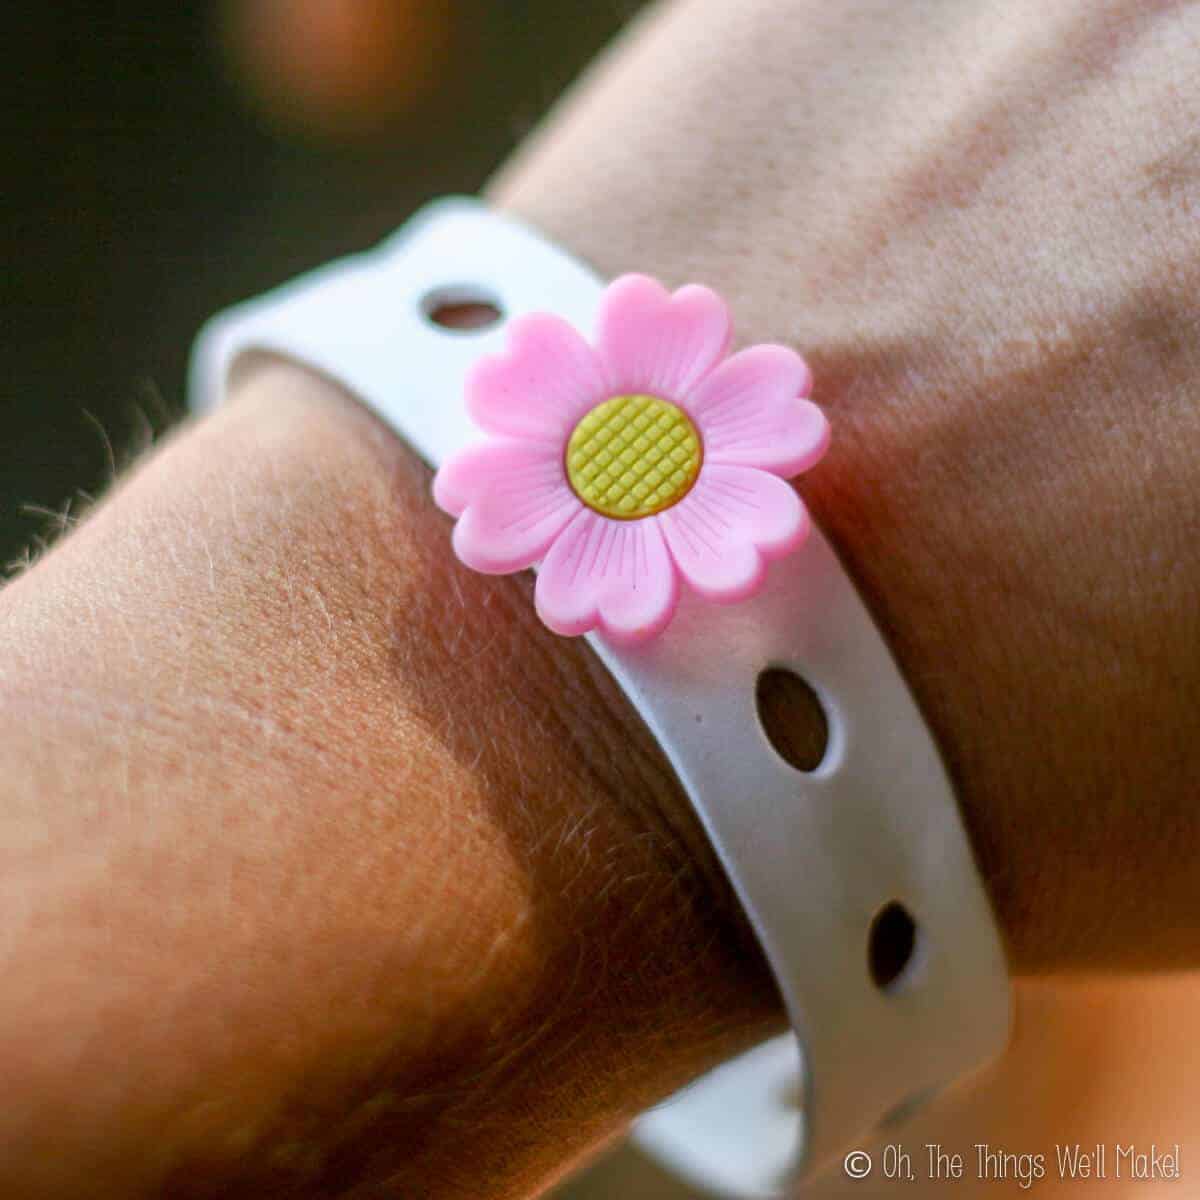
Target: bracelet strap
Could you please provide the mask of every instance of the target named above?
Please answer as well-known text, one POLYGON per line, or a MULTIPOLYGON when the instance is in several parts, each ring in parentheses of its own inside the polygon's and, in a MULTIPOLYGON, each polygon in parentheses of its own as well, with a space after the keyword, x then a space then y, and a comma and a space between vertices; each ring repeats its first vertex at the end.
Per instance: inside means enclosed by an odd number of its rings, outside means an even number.
MULTIPOLYGON (((798 1088, 796 1041, 771 1042, 716 1072, 643 1120, 641 1139, 700 1183, 742 1195, 773 1195, 796 1166, 820 1166, 999 1053, 1007 1040, 1011 1006, 1003 951, 953 796, 930 734, 878 630, 826 539, 816 529, 800 551, 774 564, 760 595, 728 609, 682 600, 671 628, 648 645, 617 649, 596 636, 588 639, 659 741, 688 794, 764 948, 790 1015, 804 1066, 798 1088), (759 723, 755 689, 761 671, 773 667, 794 671, 810 684, 825 711, 830 732, 824 760, 811 772, 797 771, 776 754, 759 723), (916 924, 913 953, 899 976, 880 987, 870 969, 871 939, 910 919, 916 924)), ((479 332, 447 330, 429 319, 438 303, 480 299, 495 305, 507 319, 532 311, 554 312, 590 332, 603 285, 596 275, 531 230, 472 201, 456 199, 432 204, 373 252, 342 260, 212 320, 197 343, 192 368, 192 404, 201 409, 218 401, 242 353, 259 349, 295 358, 334 378, 373 408, 435 467, 477 435, 462 406, 464 375, 478 356, 501 349, 505 323, 479 332)))

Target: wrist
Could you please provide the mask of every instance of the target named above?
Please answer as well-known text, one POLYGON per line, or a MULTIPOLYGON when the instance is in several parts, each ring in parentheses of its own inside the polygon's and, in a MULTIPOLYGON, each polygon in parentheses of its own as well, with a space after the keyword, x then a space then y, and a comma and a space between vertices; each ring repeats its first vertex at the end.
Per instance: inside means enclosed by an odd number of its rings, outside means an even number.
MULTIPOLYGON (((136 1140, 148 1111, 172 1133, 163 1154, 251 1192, 271 1177, 279 1147, 305 1141, 310 1181, 348 1160, 404 1172, 415 1190, 472 1193, 480 1176, 538 1181, 701 1068, 782 1023, 770 983, 665 762, 585 647, 551 638, 534 620, 521 581, 445 575, 445 521, 428 500, 428 475, 397 438, 329 383, 292 365, 263 365, 240 378, 232 402, 148 461, 65 543, 5 593, 6 712, 21 712, 23 725, 6 744, 9 803, 50 824, 56 847, 97 846, 118 881, 108 896, 101 877, 82 887, 80 901, 112 915, 100 943, 138 979, 156 981, 152 1007, 116 1002, 102 1017, 97 1044, 138 1048, 140 1109, 108 1104, 80 1080, 120 1070, 89 1059, 67 1070, 30 1062, 31 1088, 68 1142, 136 1140), (469 1150, 433 1131, 456 1119, 480 1123, 469 1150)), ((60 997, 39 1015, 58 1029, 90 1020, 44 971, 87 971, 100 946, 67 915, 17 944, 10 966, 60 997)), ((18 1064, 28 1011, 0 1017, 6 1060, 18 1064)), ((38 904, 57 905, 53 870, 32 889, 38 904)), ((127 1178, 111 1190, 137 1194, 127 1178)))
MULTIPOLYGON (((807 504, 834 544, 882 630, 939 743, 1016 966, 1041 966, 1109 947, 1075 947, 1070 924, 1046 919, 1049 883, 1063 847, 1052 835, 1024 846, 1013 791, 1027 785, 1027 741, 1007 702, 1030 618, 997 591, 982 595, 970 577, 988 515, 977 501, 983 455, 996 495, 1005 494, 1016 466, 995 454, 1001 439, 969 402, 970 392, 929 330, 944 327, 953 305, 969 306, 972 296, 962 294, 974 267, 965 248, 943 310, 917 316, 928 299, 911 280, 874 265, 874 247, 888 238, 890 213, 869 211, 859 221, 840 215, 851 183, 830 171, 819 127, 791 128, 778 114, 803 111, 818 115, 837 105, 814 94, 821 67, 812 14, 788 13, 759 1, 733 7, 686 0, 650 12, 629 48, 601 65, 490 187, 491 202, 532 223, 608 276, 637 267, 674 285, 703 279, 733 301, 743 342, 776 341, 800 349, 815 368, 817 400, 829 411, 835 432, 829 456, 799 487, 807 504), (696 91, 739 98, 713 129, 712 109, 692 103, 696 91), (642 95, 658 79, 656 120, 648 123, 630 97, 642 95), (996 623, 1009 631, 1000 650, 992 633, 996 623), (646 186, 646 163, 654 163, 653 187, 646 186), (812 182, 825 202, 806 195, 812 182)), ((987 550, 1004 566, 1010 534, 994 519, 987 550)), ((788 717, 803 741, 812 715, 799 706, 788 717)))
POLYGON ((980 6, 969 21, 944 6, 796 5, 679 0, 651 11, 627 46, 604 61, 493 187, 493 196, 607 274, 638 268, 673 283, 702 279, 733 301, 743 336, 797 345, 810 361, 835 433, 830 454, 802 491, 856 580, 937 737, 1017 969, 1191 967, 1196 957, 1197 876, 1179 846, 1194 839, 1196 675, 1179 658, 1196 641, 1194 323, 1195 226, 1176 186, 1195 115, 1178 101, 1184 63, 1178 13, 1135 6, 980 6), (1137 27, 1139 53, 1106 58, 1107 39, 1137 27), (1018 98, 1037 95, 1041 120, 1018 98))

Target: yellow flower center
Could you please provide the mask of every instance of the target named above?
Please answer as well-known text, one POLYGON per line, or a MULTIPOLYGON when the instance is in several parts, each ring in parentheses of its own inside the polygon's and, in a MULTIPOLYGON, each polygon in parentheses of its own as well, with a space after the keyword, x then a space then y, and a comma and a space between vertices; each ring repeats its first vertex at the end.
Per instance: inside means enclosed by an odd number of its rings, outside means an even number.
POLYGON ((701 441, 694 425, 682 408, 656 397, 642 394, 616 396, 595 406, 580 419, 568 441, 565 458, 568 480, 578 496, 593 509, 609 517, 629 519, 644 517, 676 504, 693 486, 702 462, 701 441))

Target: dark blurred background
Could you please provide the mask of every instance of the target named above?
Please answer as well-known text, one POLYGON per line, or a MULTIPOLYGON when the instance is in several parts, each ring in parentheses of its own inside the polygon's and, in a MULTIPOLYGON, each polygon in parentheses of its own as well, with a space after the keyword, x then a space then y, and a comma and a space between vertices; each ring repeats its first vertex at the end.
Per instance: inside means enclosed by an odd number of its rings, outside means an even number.
POLYGON ((209 4, 60 0, 35 5, 9 0, 0 115, 5 136, 2 318, 4 361, 0 397, 0 567, 10 567, 54 527, 53 514, 103 488, 114 467, 182 413, 186 356, 193 333, 210 313, 336 255, 364 247, 388 232, 425 199, 449 191, 475 191, 581 68, 640 6, 637 0, 225 0, 209 4))

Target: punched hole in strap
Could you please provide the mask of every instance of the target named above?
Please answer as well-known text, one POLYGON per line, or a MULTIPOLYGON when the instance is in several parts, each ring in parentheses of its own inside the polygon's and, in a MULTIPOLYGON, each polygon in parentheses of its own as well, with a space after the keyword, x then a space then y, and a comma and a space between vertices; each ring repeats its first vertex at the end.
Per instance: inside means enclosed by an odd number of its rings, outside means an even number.
POLYGON ((783 760, 795 769, 808 773, 815 771, 824 760, 828 749, 830 732, 829 720, 819 697, 809 683, 794 671, 778 666, 771 666, 761 672, 756 680, 755 696, 759 723, 770 745, 783 760))
POLYGON ((457 333, 480 333, 492 328, 505 317, 497 296, 480 286, 471 284, 453 284, 430 289, 421 299, 420 308, 425 319, 442 330, 457 333))
POLYGON ((873 918, 868 932, 867 955, 869 973, 875 986, 885 993, 895 993, 912 980, 918 969, 922 951, 922 933, 915 919, 907 907, 899 901, 893 900, 884 905, 873 918))

